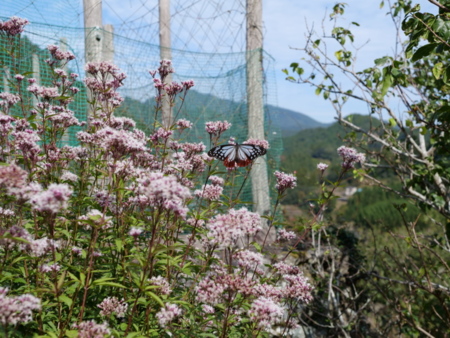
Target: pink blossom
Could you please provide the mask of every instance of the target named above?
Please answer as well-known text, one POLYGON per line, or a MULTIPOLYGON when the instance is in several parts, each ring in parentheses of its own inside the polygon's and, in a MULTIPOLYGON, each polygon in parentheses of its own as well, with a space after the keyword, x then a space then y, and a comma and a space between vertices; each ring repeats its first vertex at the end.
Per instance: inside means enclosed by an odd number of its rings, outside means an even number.
POLYGON ((161 78, 165 78, 168 75, 175 72, 172 66, 172 62, 171 60, 163 59, 160 62, 160 67, 158 68, 158 72, 161 78))
POLYGON ((277 182, 275 187, 279 192, 280 194, 284 192, 287 189, 293 189, 297 185, 296 181, 297 179, 294 175, 290 174, 287 174, 283 172, 277 171, 276 170, 274 174, 275 174, 277 182))
POLYGON ((20 101, 20 97, 17 95, 5 92, 1 92, 3 93, 0 93, 0 107, 4 107, 6 109, 10 108, 18 102, 20 101))
POLYGON ((278 270, 280 274, 289 274, 296 275, 300 273, 301 273, 299 268, 296 266, 290 265, 283 262, 277 262, 279 263, 274 264, 274 268, 278 270))
POLYGON ((201 306, 204 313, 208 314, 212 314, 216 312, 215 311, 213 307, 207 304, 202 304, 202 306, 201 306))
POLYGON ((82 253, 82 249, 78 247, 74 246, 73 246, 71 250, 75 255, 80 256, 82 253))
POLYGON ((18 296, 6 296, 9 290, 8 288, 0 287, 0 323, 4 326, 11 325, 15 326, 18 324, 24 324, 30 322, 32 319, 32 312, 41 309, 41 303, 40 299, 30 294, 25 294, 18 296))
POLYGON ((199 282, 195 288, 196 294, 196 300, 199 302, 213 305, 218 304, 221 300, 222 295, 225 290, 225 286, 222 284, 217 282, 210 277, 206 277, 199 282))
POLYGON ((145 173, 137 179, 138 187, 138 193, 146 196, 150 205, 155 206, 160 206, 167 210, 172 210, 175 214, 184 218, 186 215, 188 210, 185 206, 185 200, 191 197, 191 194, 188 188, 179 183, 176 177, 172 175, 164 176, 163 174, 156 172, 151 173, 145 173))
POLYGON ((156 315, 157 318, 159 323, 162 327, 166 327, 169 322, 174 321, 175 317, 180 316, 182 312, 181 310, 176 304, 166 303, 165 305, 156 315))
POLYGON ((125 317, 125 314, 128 308, 128 304, 126 303, 124 299, 120 300, 117 299, 119 298, 113 297, 107 297, 99 304, 96 306, 103 310, 100 313, 101 317, 102 316, 108 317, 115 313, 116 317, 121 318, 125 317))
POLYGON ((71 60, 75 59, 75 58, 74 54, 68 51, 62 51, 58 46, 54 45, 48 45, 47 48, 51 55, 54 59, 59 61, 66 60, 71 60))
POLYGON ((163 142, 169 138, 173 133, 173 131, 171 130, 167 130, 163 128, 158 128, 158 129, 154 134, 150 136, 150 140, 156 144, 161 142, 159 141, 162 140, 163 140, 163 142))
POLYGON ((31 255, 35 257, 41 257, 47 253, 58 248, 59 248, 60 244, 59 242, 52 239, 49 239, 46 237, 43 238, 30 241, 29 248, 30 246, 31 255))
POLYGON ((300 300, 305 303, 309 303, 313 299, 312 294, 313 287, 311 285, 308 281, 308 278, 304 277, 302 273, 292 274, 283 275, 283 279, 288 283, 284 286, 282 290, 284 297, 289 298, 296 298, 300 300))
POLYGON ((219 185, 212 185, 208 184, 203 186, 201 190, 196 190, 194 193, 197 197, 212 201, 216 201, 219 200, 221 195, 223 191, 223 187, 219 185))
POLYGON ((72 189, 66 184, 50 184, 47 190, 41 192, 33 196, 30 201, 34 209, 40 211, 47 211, 52 213, 56 213, 68 207, 68 201, 72 193, 72 189))
POLYGON ((262 265, 263 261, 263 256, 259 253, 248 250, 241 250, 236 252, 233 256, 233 258, 237 260, 240 267, 246 269, 255 269, 258 265, 262 265))
POLYGON ((17 120, 14 117, 4 114, 0 112, 0 136, 6 137, 8 136, 10 132, 14 130, 14 127, 12 123, 13 122, 17 120))
POLYGON ((342 168, 347 169, 349 169, 354 168, 354 164, 357 163, 363 163, 365 160, 365 155, 361 153, 357 153, 357 152, 354 148, 350 148, 345 146, 342 146, 337 149, 338 154, 342 157, 343 161, 342 164, 342 168))
POLYGON ((131 226, 130 232, 129 230, 128 234, 136 239, 138 237, 142 234, 143 230, 142 228, 132 227, 131 226))
POLYGON ((188 90, 194 86, 195 84, 193 80, 188 80, 186 81, 182 81, 181 83, 185 90, 188 90))
POLYGON ((7 166, 0 166, 0 185, 3 185, 9 188, 14 187, 19 188, 25 186, 28 173, 24 170, 15 164, 11 164, 7 166))
POLYGON ((321 163, 317 164, 317 169, 323 172, 324 171, 328 168, 328 165, 324 163, 321 163))
POLYGON ((261 229, 261 220, 259 214, 248 211, 245 207, 238 210, 233 209, 229 210, 228 214, 220 214, 215 216, 207 222, 206 228, 209 230, 207 236, 211 245, 217 245, 221 248, 232 246, 238 241, 238 239, 253 235, 261 229))
POLYGON ((72 173, 68 171, 64 171, 61 176, 60 178, 62 181, 66 181, 75 182, 78 180, 78 176, 77 175, 72 173))
POLYGON ((211 122, 206 122, 206 130, 209 134, 218 136, 219 135, 223 133, 225 131, 229 129, 232 125, 232 124, 226 121, 217 121, 213 122, 209 121, 211 122))
POLYGON ((277 234, 278 238, 278 240, 291 240, 296 238, 298 236, 292 231, 288 231, 284 229, 280 229, 277 234))
POLYGON ((214 176, 210 176, 209 179, 213 185, 218 185, 223 186, 224 184, 224 179, 218 176, 212 175, 214 176))
POLYGON ((29 244, 33 241, 33 237, 30 234, 25 228, 15 225, 7 229, 5 228, 0 228, 0 245, 6 248, 11 249, 16 246, 22 251, 30 248, 29 244), (13 239, 16 238, 21 239, 25 241, 18 241, 13 239))
POLYGON ((159 287, 157 290, 163 295, 169 295, 172 291, 170 287, 169 282, 165 278, 161 276, 156 276, 158 277, 152 277, 149 281, 150 284, 155 285, 159 287))
POLYGON ((250 309, 248 310, 248 314, 253 322, 257 324, 257 327, 264 329, 270 329, 274 325, 281 322, 284 312, 282 307, 277 303, 273 300, 269 298, 261 296, 255 300, 252 304, 250 309))
POLYGON ((98 324, 93 320, 89 321, 84 321, 78 324, 73 324, 72 328, 78 329, 78 333, 77 338, 103 338, 108 336, 111 332, 108 327, 106 323, 100 324, 98 324))
POLYGON ((13 36, 17 35, 23 32, 24 30, 24 26, 30 23, 29 22, 29 21, 25 19, 14 16, 9 19, 9 20, 4 22, 0 22, 0 32, 5 33, 8 35, 13 36))
POLYGON ((251 138, 246 141, 242 143, 245 144, 257 145, 260 146, 265 149, 269 149, 269 145, 268 141, 264 140, 257 139, 251 138))
POLYGON ((56 272, 60 271, 61 267, 59 264, 55 263, 50 265, 46 264, 42 265, 39 270, 44 273, 51 272, 56 272))

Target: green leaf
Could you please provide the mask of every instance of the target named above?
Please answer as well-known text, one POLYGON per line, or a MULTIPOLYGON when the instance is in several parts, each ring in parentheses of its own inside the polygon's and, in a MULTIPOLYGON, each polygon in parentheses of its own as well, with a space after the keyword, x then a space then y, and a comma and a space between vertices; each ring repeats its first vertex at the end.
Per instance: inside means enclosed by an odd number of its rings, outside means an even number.
POLYGON ((432 70, 433 74, 434 75, 436 79, 440 79, 442 74, 444 70, 444 66, 443 66, 442 62, 439 62, 435 64, 432 70))
POLYGON ((116 239, 115 242, 116 246, 118 251, 122 251, 123 247, 123 241, 120 239, 116 239))
POLYGON ((64 303, 69 307, 71 306, 73 302, 72 299, 67 296, 63 294, 58 297, 59 300, 64 303))
POLYGON ((391 127, 395 127, 397 124, 394 118, 390 118, 389 120, 389 124, 391 127))
POLYGON ((78 330, 67 330, 66 332, 65 330, 65 335, 69 338, 74 338, 78 337, 78 330))
POLYGON ((429 55, 434 51, 438 44, 436 43, 432 43, 423 46, 417 49, 415 53, 414 53, 412 57, 412 61, 414 62, 425 57, 429 55))

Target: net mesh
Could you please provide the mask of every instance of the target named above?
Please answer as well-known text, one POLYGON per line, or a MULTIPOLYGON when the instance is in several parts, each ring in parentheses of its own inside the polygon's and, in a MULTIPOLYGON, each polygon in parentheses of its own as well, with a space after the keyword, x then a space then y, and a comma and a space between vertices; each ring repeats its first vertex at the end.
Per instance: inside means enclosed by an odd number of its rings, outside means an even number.
MULTIPOLYGON (((201 30, 217 30, 218 20, 211 15, 215 6, 219 6, 216 1, 206 2, 201 13, 189 11, 189 6, 180 1, 175 4, 172 19, 178 28, 182 23, 192 28, 182 31, 174 29, 174 45, 181 47, 171 49, 172 59, 175 70, 173 81, 195 80, 195 87, 189 92, 185 102, 174 110, 174 115, 187 119, 194 123, 194 128, 183 136, 187 142, 203 142, 209 147, 209 135, 204 131, 205 121, 227 120, 234 126, 223 136, 234 137, 240 143, 247 139, 246 53, 232 51, 242 47, 244 39, 236 33, 230 37, 222 39, 223 43, 217 46, 222 52, 204 52, 205 47, 215 44, 212 35, 198 36, 199 25, 187 25, 203 14, 207 22, 201 30), (187 40, 194 35, 197 36, 191 49, 187 40)), ((49 56, 46 47, 51 44, 58 45, 76 55, 76 59, 70 62, 67 71, 81 75, 76 85, 81 89, 71 107, 79 120, 86 121, 87 115, 86 93, 83 83, 85 58, 84 41, 85 31, 82 27, 82 9, 80 3, 74 0, 55 1, 37 0, 14 1, 4 0, 0 12, 0 19, 4 21, 13 16, 18 16, 28 19, 30 23, 22 35, 18 57, 14 63, 5 49, 5 41, 0 40, 0 61, 2 76, 0 83, 0 91, 9 91, 8 80, 16 74, 32 73, 42 85, 50 85, 51 78, 45 61, 49 56)), ((113 36, 114 62, 127 76, 125 86, 121 88, 121 94, 125 99, 123 105, 117 110, 117 114, 133 118, 139 128, 148 131, 153 122, 154 110, 154 92, 152 78, 147 71, 158 68, 160 56, 160 46, 147 41, 157 41, 157 6, 147 5, 147 13, 151 13, 152 22, 145 25, 144 21, 132 18, 133 25, 125 20, 116 28, 113 36), (140 24, 142 34, 135 34, 140 24)), ((272 111, 265 104, 265 135, 270 144, 268 155, 269 177, 272 181, 271 173, 279 167, 279 160, 282 148, 281 137, 272 111)), ((273 60, 268 54, 264 52, 264 98, 266 103, 269 95, 275 96, 275 80, 273 60)), ((64 141, 72 146, 77 144, 76 134, 82 127, 72 127, 64 141)), ((236 16, 228 15, 226 20, 222 20, 221 24, 243 26, 236 16)), ((251 201, 251 184, 247 183, 243 195, 243 200, 251 201)), ((219 13, 235 13, 242 14, 242 8, 234 12, 222 6, 219 13)), ((224 37, 226 27, 222 27, 219 36, 224 37)), ((32 102, 31 94, 26 98, 32 102)), ((102 29, 98 28, 100 33, 105 34, 102 29)))

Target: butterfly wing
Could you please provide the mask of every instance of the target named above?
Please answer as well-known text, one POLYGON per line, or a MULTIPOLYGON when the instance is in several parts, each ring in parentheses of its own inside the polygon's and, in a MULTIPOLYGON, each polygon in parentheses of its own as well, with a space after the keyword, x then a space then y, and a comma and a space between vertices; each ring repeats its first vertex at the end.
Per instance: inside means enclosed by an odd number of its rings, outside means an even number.
POLYGON ((262 147, 257 145, 245 144, 225 145, 215 147, 211 149, 208 153, 209 156, 214 157, 220 160, 224 161, 224 165, 229 168, 239 167, 243 167, 247 166, 256 158, 265 154, 266 154, 266 149, 262 147))

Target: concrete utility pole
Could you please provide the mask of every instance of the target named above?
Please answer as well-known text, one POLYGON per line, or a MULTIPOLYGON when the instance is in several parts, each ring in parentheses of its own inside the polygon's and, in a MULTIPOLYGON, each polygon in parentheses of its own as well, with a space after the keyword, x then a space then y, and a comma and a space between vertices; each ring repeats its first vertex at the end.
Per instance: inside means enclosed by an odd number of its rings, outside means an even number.
MULTIPOLYGON (((248 117, 248 138, 265 139, 264 128, 264 112, 263 89, 263 57, 262 53, 263 49, 262 18, 262 0, 247 0, 247 31, 246 37, 247 85, 248 117)), ((267 170, 267 162, 265 157, 259 157, 254 163, 251 171, 252 189, 254 208, 255 211, 262 215, 267 213, 270 209, 270 201, 267 170)))
POLYGON ((86 63, 91 62, 100 62, 102 59, 103 35, 102 26, 102 0, 83 0, 84 12, 85 41, 85 57, 86 63))
MULTIPOLYGON (((170 4, 170 0, 159 0, 159 33, 160 55, 160 59, 172 60, 171 47, 171 41, 170 4)), ((164 127, 167 128, 172 124, 172 109, 170 106, 168 95, 164 95, 162 101, 162 122, 164 127)), ((172 76, 170 73, 165 79, 164 84, 172 84, 172 76)))

